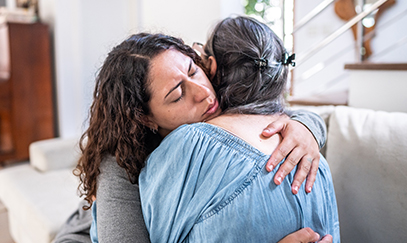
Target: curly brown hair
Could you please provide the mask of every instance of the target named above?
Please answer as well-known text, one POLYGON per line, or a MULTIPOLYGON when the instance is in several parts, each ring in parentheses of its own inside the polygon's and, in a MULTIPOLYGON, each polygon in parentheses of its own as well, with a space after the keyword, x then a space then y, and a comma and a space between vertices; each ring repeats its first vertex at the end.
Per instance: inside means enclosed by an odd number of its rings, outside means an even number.
POLYGON ((153 134, 145 123, 145 116, 150 114, 149 102, 150 98, 149 83, 149 70, 152 59, 164 51, 171 48, 179 51, 185 55, 191 57, 195 63, 204 69, 199 56, 180 39, 162 34, 139 33, 130 37, 117 46, 109 53, 100 70, 97 77, 93 97, 93 102, 90 108, 89 121, 89 126, 80 139, 81 156, 73 173, 79 177, 80 183, 78 189, 80 196, 85 196, 85 200, 90 204, 83 209, 89 209, 97 190, 97 178, 100 173, 100 165, 105 156, 115 156, 118 165, 125 169, 132 184, 137 182, 140 171, 144 166, 144 162, 148 154, 156 148, 162 139, 158 134, 153 134))

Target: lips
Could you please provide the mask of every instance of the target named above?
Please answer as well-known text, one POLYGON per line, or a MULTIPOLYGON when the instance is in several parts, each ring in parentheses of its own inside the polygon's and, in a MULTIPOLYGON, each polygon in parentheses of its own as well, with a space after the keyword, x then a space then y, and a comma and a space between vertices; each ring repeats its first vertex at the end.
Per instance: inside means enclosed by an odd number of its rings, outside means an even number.
POLYGON ((215 102, 209 106, 208 110, 206 111, 204 115, 208 114, 209 115, 213 114, 218 110, 219 104, 217 100, 215 100, 215 102))

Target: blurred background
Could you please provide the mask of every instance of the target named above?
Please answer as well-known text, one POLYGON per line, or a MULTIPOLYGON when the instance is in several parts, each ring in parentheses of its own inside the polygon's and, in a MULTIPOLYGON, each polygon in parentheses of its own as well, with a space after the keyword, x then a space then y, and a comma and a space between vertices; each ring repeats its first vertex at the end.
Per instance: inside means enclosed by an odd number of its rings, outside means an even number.
MULTIPOLYGON (((40 23, 46 26, 49 40, 50 64, 53 110, 52 117, 54 124, 52 136, 57 136, 65 138, 77 137, 84 131, 91 102, 95 76, 105 57, 111 48, 133 33, 142 31, 162 32, 180 37, 190 44, 195 41, 205 43, 208 33, 217 22, 226 17, 238 14, 247 14, 268 23, 283 40, 288 51, 297 53, 297 65, 292 71, 290 81, 290 92, 286 98, 293 104, 336 104, 349 105, 349 89, 353 73, 358 73, 356 64, 397 64, 395 68, 402 69, 407 61, 407 33, 404 29, 407 24, 407 1, 381 0, 248 0, 113 0, 38 0, 34 1, 8 0, 0 0, 3 31, 7 35, 6 26, 15 23, 30 25, 40 23), (353 27, 348 22, 356 17, 360 19, 353 27)), ((407 90, 406 84, 396 88, 392 83, 390 91, 391 99, 396 99, 398 90, 407 90)), ((1 59, 7 60, 10 55, 6 44, 0 45, 1 59)), ((36 50, 35 33, 30 37, 25 38, 32 50, 36 50)), ((3 121, 3 151, 7 144, 7 123, 3 121)), ((404 100, 398 100, 399 110, 407 109, 404 100)), ((0 70, 14 70, 10 65, 0 64, 0 70)), ((3 83, 13 72, 1 71, 3 75, 3 83)), ((360 93, 375 93, 364 86, 360 93)), ((405 78, 405 72, 396 72, 396 77, 405 78)), ((11 44, 18 42, 11 40, 11 44)))

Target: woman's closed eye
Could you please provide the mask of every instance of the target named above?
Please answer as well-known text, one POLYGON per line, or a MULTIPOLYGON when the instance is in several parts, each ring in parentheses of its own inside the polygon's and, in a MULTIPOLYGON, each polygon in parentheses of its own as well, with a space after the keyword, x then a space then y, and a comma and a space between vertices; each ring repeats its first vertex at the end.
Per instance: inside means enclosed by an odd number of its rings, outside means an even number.
MULTIPOLYGON (((183 85, 180 85, 179 87, 181 90, 181 94, 178 98, 173 101, 173 103, 175 103, 179 101, 183 98, 184 94, 184 90, 183 85)), ((200 69, 195 66, 195 69, 190 71, 189 77, 193 77, 194 76, 198 73, 199 70, 200 69)))
POLYGON ((189 74, 189 77, 193 77, 194 76, 198 73, 199 69, 198 67, 197 69, 196 65, 194 70, 190 70, 193 72, 189 74))
MULTIPOLYGON (((182 99, 184 95, 184 91, 183 82, 180 82, 180 85, 179 83, 177 88, 181 89, 181 95, 179 97, 172 101, 173 103, 177 103, 178 102, 182 99)), ((199 71, 199 68, 198 67, 194 65, 193 68, 190 69, 189 72, 188 76, 190 77, 194 77, 199 71)))
POLYGON ((181 86, 183 85, 179 86, 179 87, 181 90, 181 94, 178 98, 173 101, 173 103, 179 102, 183 97, 184 95, 184 88, 181 86))

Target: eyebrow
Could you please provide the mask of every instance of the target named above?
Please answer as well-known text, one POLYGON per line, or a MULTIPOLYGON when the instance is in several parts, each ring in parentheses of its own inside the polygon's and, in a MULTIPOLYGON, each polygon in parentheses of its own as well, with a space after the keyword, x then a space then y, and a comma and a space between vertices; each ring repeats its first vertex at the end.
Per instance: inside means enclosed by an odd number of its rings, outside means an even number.
POLYGON ((170 96, 170 93, 179 87, 183 82, 184 81, 181 81, 169 91, 164 98, 165 100, 169 94, 170 96))
MULTIPOLYGON (((166 95, 164 98, 164 99, 168 98, 166 97, 169 96, 171 92, 178 88, 183 82, 184 81, 180 81, 177 85, 170 89, 170 90, 166 95)), ((189 73, 192 67, 192 59, 190 59, 190 61, 188 69, 188 73, 189 73)))

